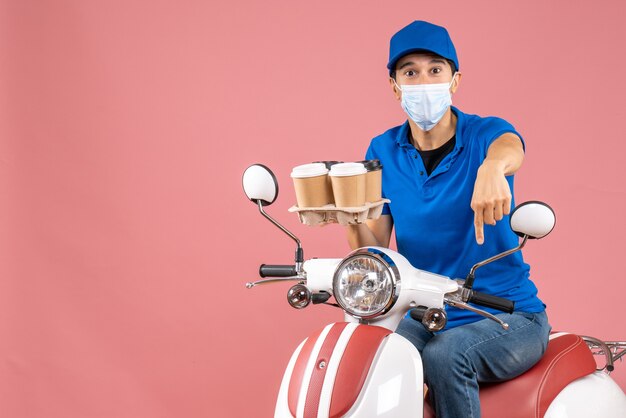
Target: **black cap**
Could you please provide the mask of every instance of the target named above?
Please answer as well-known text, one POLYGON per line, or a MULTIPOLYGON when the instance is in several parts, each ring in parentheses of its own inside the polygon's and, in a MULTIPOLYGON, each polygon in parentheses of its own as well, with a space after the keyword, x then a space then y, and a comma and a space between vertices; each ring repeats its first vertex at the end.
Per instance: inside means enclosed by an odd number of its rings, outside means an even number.
POLYGON ((313 163, 321 163, 325 164, 326 168, 329 169, 330 169, 332 165, 340 163, 342 163, 342 161, 316 161, 313 163))
POLYGON ((382 169, 383 167, 378 159, 371 159, 373 160, 368 160, 358 161, 358 163, 362 163, 365 167, 367 171, 374 171, 382 169))

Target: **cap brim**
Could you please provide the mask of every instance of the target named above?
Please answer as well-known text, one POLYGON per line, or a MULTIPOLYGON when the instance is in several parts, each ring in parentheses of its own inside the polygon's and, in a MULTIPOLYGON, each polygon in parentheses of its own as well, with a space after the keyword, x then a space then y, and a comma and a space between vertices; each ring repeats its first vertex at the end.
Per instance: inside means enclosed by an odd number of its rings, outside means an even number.
POLYGON ((395 70, 395 66, 398 60, 407 55, 412 53, 421 52, 426 52, 434 54, 439 56, 443 56, 442 55, 432 50, 421 48, 410 48, 412 49, 407 49, 397 54, 388 62, 387 67, 388 68, 390 72, 394 70, 395 70))

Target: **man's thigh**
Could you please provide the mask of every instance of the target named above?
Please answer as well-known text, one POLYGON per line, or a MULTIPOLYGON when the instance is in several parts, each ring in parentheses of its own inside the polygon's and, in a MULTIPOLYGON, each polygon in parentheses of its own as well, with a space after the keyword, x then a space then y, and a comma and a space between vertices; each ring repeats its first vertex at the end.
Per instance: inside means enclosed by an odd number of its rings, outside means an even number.
POLYGON ((428 350, 443 350, 450 356, 457 359, 462 358, 473 368, 479 382, 494 382, 506 380, 516 377, 530 368, 541 358, 547 346, 550 329, 545 313, 530 314, 517 312, 512 314, 502 314, 496 315, 510 326, 506 331, 498 323, 487 319, 454 328, 436 335, 428 342, 428 350))

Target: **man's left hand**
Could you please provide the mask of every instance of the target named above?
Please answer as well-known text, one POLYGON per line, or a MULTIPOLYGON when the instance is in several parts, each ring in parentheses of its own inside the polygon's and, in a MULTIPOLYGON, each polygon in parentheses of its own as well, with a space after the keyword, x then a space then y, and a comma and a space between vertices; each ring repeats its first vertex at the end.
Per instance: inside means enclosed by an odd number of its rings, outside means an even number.
POLYGON ((474 212, 474 225, 476 240, 479 245, 484 244, 484 224, 494 225, 506 215, 510 214, 512 194, 505 176, 505 164, 501 161, 485 160, 478 170, 471 203, 471 207, 474 212))

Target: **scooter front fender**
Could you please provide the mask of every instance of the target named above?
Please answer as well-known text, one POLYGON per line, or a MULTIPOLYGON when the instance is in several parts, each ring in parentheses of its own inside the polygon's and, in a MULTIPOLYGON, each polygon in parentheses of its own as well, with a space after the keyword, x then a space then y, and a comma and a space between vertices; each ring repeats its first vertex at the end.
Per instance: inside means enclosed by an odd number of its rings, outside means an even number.
POLYGON ((332 324, 313 334, 300 344, 291 357, 283 378, 276 405, 275 418, 339 417, 386 418, 405 416, 418 417, 423 416, 423 379, 421 358, 416 348, 404 338, 382 327, 341 322, 332 324))

